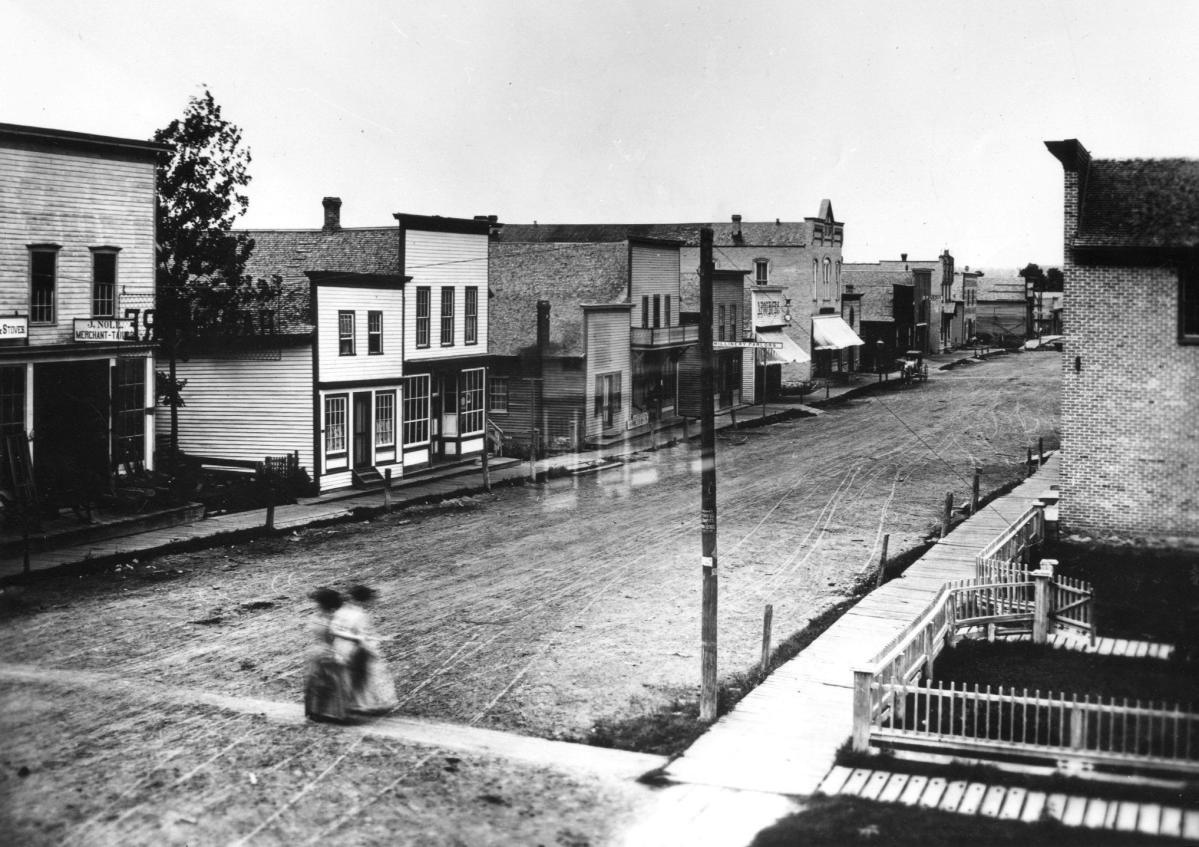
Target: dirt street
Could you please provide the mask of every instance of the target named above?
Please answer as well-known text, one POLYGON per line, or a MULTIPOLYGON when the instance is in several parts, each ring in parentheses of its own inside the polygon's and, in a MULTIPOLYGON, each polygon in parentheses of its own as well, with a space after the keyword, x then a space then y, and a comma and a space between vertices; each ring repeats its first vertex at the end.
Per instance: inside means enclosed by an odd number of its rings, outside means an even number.
MULTIPOLYGON (((332 528, 308 530, 265 541, 139 562, 81 578, 49 580, 27 588, 21 609, 0 622, 4 662, 116 675, 145 688, 195 688, 227 695, 294 702, 299 696, 309 589, 365 582, 381 592, 374 618, 400 689, 401 713, 556 738, 584 739, 595 720, 639 714, 698 688, 700 567, 698 446, 678 444, 590 476, 565 478, 332 528)), ((326 834, 336 843, 489 844, 600 844, 640 800, 628 787, 485 759, 447 766, 432 750, 375 741, 355 743, 331 727, 275 726, 210 708, 165 707, 147 695, 40 684, 4 687, 0 767, 3 825, 24 843, 224 843, 253 833, 252 844, 296 843, 337 820, 349 798, 363 799, 392 782, 362 813, 326 834)), ((829 408, 824 415, 722 434, 718 442, 720 673, 748 670, 758 658, 764 604, 773 604, 775 643, 841 599, 876 564, 883 533, 891 533, 891 554, 912 548, 937 525, 946 490, 968 499, 973 466, 982 467, 984 491, 1019 478, 1028 445, 1057 446, 1059 355, 1030 352, 936 373, 926 385, 884 391, 829 408)))

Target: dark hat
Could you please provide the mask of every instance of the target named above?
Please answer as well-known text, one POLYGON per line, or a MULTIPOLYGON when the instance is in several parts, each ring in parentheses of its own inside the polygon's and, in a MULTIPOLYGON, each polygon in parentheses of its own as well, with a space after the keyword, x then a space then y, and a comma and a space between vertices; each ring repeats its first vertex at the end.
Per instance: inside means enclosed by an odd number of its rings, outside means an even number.
POLYGON ((355 585, 349 589, 349 595, 355 601, 361 603, 371 602, 377 596, 377 592, 373 589, 364 585, 355 585))
POLYGON ((322 587, 314 590, 307 596, 314 601, 325 611, 334 611, 342 606, 342 598, 339 592, 330 588, 322 587))

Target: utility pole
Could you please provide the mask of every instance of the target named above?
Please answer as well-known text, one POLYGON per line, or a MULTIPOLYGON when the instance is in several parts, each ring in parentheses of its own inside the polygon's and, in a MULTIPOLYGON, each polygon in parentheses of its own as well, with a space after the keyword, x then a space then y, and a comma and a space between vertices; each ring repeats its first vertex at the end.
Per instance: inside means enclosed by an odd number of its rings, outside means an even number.
POLYGON ((717 707, 717 538, 714 397, 713 336, 713 229, 705 227, 700 230, 700 313, 699 339, 701 358, 701 552, 702 574, 701 667, 700 721, 707 723, 715 720, 717 707))

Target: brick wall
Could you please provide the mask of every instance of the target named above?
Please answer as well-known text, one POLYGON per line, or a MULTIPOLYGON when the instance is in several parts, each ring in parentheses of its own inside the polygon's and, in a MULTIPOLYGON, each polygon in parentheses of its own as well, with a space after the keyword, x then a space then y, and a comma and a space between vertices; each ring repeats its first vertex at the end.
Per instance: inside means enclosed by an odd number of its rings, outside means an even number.
MULTIPOLYGON (((1061 520, 1066 531, 1105 536, 1114 535, 1160 541, 1176 537, 1199 541, 1199 347, 1177 344, 1178 278, 1175 268, 1075 264, 1068 247, 1065 271, 1064 331, 1067 338, 1063 366, 1061 520)), ((1077 218, 1077 180, 1068 172, 1066 186, 1066 232, 1069 239, 1077 218)))

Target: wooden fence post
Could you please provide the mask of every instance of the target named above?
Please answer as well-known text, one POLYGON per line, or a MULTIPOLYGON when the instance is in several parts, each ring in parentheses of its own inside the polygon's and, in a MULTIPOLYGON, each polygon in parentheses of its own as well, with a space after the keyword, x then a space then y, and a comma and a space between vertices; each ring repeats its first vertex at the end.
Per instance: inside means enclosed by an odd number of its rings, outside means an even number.
POLYGON ((535 427, 532 430, 530 448, 530 479, 536 482, 536 464, 540 435, 540 430, 535 427))
POLYGON ((1042 644, 1046 643, 1048 634, 1051 600, 1050 591, 1057 560, 1044 559, 1040 561, 1040 567, 1031 573, 1035 581, 1033 635, 1033 643, 1042 644))
POLYGON ((872 713, 872 698, 871 687, 874 674, 872 670, 854 668, 854 678, 852 747, 855 752, 868 752, 870 744, 870 732, 873 718, 872 713))
MULTIPOLYGON (((390 513, 392 509, 392 497, 391 493, 392 477, 392 470, 390 467, 385 469, 384 474, 383 500, 385 513, 390 513)), ((484 440, 486 444, 486 436, 484 440)))
POLYGON ((1032 454, 1031 447, 1027 447, 1026 472, 1026 477, 1027 477, 1032 475, 1032 454))
POLYGON ((261 477, 264 496, 267 502, 265 520, 265 529, 272 532, 275 528, 275 507, 273 486, 271 482, 271 474, 269 469, 264 462, 261 466, 262 477, 261 477))
POLYGON ((973 475, 971 509, 971 515, 977 514, 980 496, 980 481, 981 469, 975 466, 973 475))
POLYGON ((1037 466, 1042 467, 1045 461, 1044 456, 1043 437, 1038 437, 1038 455, 1037 466))
POLYGON ((481 459, 482 480, 485 492, 491 492, 491 484, 489 460, 491 434, 489 428, 485 426, 481 459))
POLYGON ((762 641, 761 654, 759 672, 759 679, 764 679, 768 673, 769 667, 769 660, 771 644, 771 633, 773 608, 772 604, 766 604, 764 611, 762 641))
POLYGON ((882 546, 876 581, 876 587, 880 587, 884 581, 887 562, 889 539, 890 535, 888 533, 883 536, 882 546))
POLYGON ((947 492, 946 496, 942 521, 941 540, 945 539, 949 533, 951 521, 951 516, 953 505, 953 496, 952 492, 947 492))

